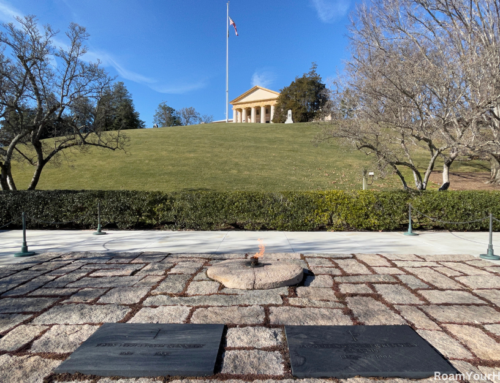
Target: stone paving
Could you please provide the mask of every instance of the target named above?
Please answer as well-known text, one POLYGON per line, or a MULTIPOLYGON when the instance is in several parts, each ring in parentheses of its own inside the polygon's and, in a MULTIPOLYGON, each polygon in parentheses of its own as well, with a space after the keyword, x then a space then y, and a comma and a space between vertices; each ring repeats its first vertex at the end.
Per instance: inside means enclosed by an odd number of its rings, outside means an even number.
MULTIPOLYGON (((133 253, 105 253, 73 252, 69 253, 46 253, 0 269, 0 382, 85 382, 89 383, 136 382, 214 383, 220 381, 239 383, 250 381, 261 383, 284 382, 324 383, 329 382, 364 383, 381 381, 392 383, 410 381, 402 379, 293 379, 284 332, 284 325, 410 325, 448 359, 471 382, 500 382, 499 376, 481 380, 481 374, 500 374, 500 266, 465 254, 416 255, 412 254, 264 254, 269 259, 285 259, 305 268, 305 278, 299 285, 271 290, 231 290, 206 277, 206 268, 223 260, 246 258, 245 254, 172 254, 155 252, 133 253), (168 377, 135 379, 99 378, 80 375, 69 376, 54 374, 53 370, 105 322, 134 323, 221 323, 227 326, 214 376, 207 379, 177 380, 168 377)), ((436 381, 431 378, 419 381, 426 382, 436 381)))

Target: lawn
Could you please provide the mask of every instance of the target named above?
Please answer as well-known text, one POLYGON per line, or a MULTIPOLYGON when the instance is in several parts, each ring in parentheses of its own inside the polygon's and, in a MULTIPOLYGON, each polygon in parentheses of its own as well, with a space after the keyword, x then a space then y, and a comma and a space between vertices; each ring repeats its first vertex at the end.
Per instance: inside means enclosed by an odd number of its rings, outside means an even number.
MULTIPOLYGON (((316 124, 231 124, 219 123, 184 127, 132 130, 125 132, 130 139, 125 152, 91 148, 88 153, 71 152, 61 157, 60 164, 49 163, 44 170, 37 189, 98 190, 142 190, 171 191, 194 190, 241 191, 296 191, 337 189, 342 190, 358 190, 362 188, 362 169, 373 170, 369 157, 360 152, 344 147, 337 142, 323 143, 316 147, 310 142, 322 128, 316 124)), ((26 189, 34 169, 26 164, 15 163, 12 170, 19 189, 26 189)), ((399 179, 392 175, 384 179, 377 178, 369 188, 379 190, 402 188, 399 179)), ((483 163, 470 162, 454 164, 452 171, 487 171, 483 163)), ((413 186, 412 176, 406 172, 409 185, 413 186)), ((439 164, 436 169, 441 170, 439 164)))

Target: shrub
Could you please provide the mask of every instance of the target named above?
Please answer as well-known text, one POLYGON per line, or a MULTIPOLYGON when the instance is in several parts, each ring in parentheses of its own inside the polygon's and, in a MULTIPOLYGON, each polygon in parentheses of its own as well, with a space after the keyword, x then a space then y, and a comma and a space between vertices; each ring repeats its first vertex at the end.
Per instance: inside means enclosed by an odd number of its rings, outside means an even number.
MULTIPOLYGON (((21 212, 26 212, 28 229, 52 229, 59 228, 88 229, 95 228, 97 223, 97 204, 100 203, 103 227, 123 229, 179 229, 212 230, 240 229, 245 230, 280 230, 284 231, 347 230, 406 230, 408 223, 408 204, 413 206, 413 228, 422 229, 488 230, 488 220, 456 225, 437 222, 420 214, 446 221, 472 221, 486 217, 490 210, 500 220, 500 193, 479 191, 417 192, 392 191, 388 192, 362 191, 353 192, 337 191, 265 193, 257 192, 184 192, 174 193, 131 191, 2 191, 0 195, 0 227, 14 221, 8 228, 21 228, 21 212)), ((500 222, 494 221, 495 231, 500 229, 500 222)))

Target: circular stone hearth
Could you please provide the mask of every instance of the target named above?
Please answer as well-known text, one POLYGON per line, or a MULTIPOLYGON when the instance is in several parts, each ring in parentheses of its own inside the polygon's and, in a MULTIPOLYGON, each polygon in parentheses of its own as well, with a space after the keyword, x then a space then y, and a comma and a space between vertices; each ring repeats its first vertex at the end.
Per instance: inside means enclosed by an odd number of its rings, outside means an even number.
POLYGON ((264 289, 270 289, 297 284, 303 279, 303 270, 302 266, 277 260, 265 260, 259 259, 259 264, 255 267, 250 267, 250 260, 230 260, 221 262, 208 268, 207 273, 208 277, 221 283, 227 288, 251 290, 264 289))

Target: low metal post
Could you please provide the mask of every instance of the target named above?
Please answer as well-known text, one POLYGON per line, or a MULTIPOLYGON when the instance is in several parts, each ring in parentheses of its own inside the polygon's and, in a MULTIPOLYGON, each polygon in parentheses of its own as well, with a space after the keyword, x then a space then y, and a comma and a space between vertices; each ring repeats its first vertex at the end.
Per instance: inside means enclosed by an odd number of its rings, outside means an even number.
POLYGON ((404 235, 409 236, 417 236, 418 234, 412 232, 412 226, 411 209, 411 204, 409 204, 409 220, 408 231, 404 233, 404 235))
POLYGON ((492 242, 493 222, 492 213, 490 212, 489 233, 489 243, 488 245, 487 254, 482 254, 481 253, 480 258, 484 259, 493 260, 500 260, 500 256, 495 255, 494 252, 492 242))
POLYGON ((26 240, 26 225, 25 214, 26 213, 22 212, 22 216, 23 234, 23 240, 21 252, 15 253, 14 256, 17 257, 23 257, 32 256, 36 254, 36 252, 32 252, 28 251, 27 241, 26 240))
POLYGON ((97 235, 104 235, 108 233, 106 233, 101 231, 101 227, 100 212, 100 202, 98 202, 98 226, 97 231, 92 234, 97 235))

